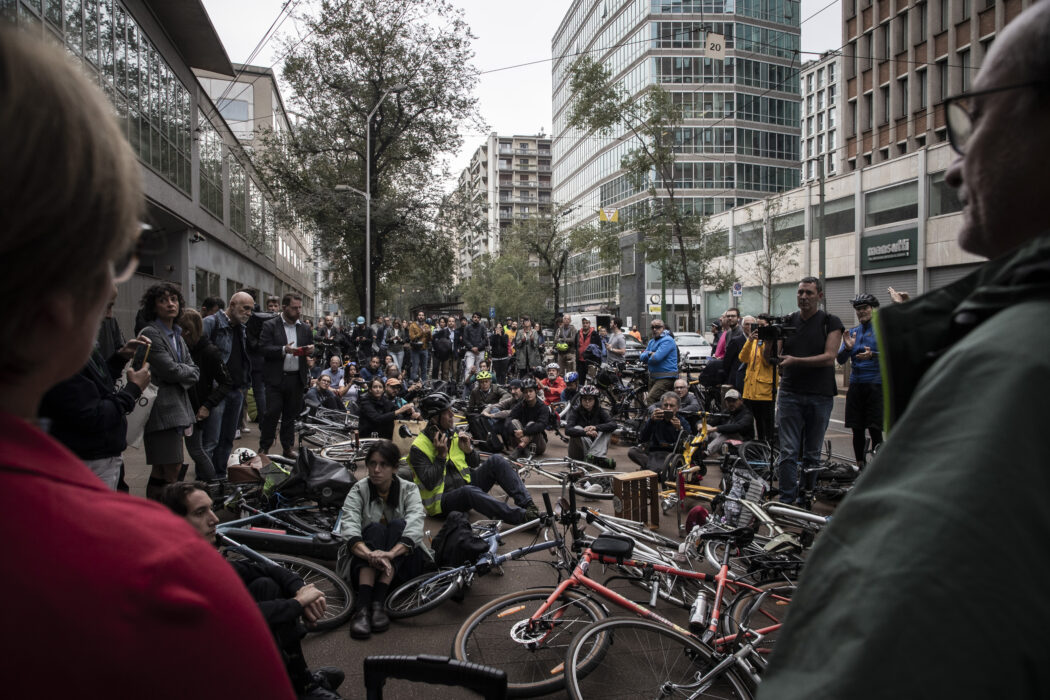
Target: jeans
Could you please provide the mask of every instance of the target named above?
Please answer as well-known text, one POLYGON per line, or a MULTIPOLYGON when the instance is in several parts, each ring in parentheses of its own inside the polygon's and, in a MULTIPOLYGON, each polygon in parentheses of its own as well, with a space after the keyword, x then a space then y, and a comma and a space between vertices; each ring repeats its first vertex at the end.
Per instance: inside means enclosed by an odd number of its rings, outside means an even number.
POLYGON ((232 450, 236 432, 239 425, 243 401, 242 388, 234 388, 226 396, 222 402, 212 409, 209 416, 204 422, 204 433, 202 437, 202 448, 211 458, 211 462, 217 477, 225 479, 227 470, 227 461, 232 450))
POLYGON ((83 461, 110 489, 116 490, 123 468, 123 463, 121 455, 111 457, 107 457, 83 461))
POLYGON ((426 372, 429 354, 427 350, 417 350, 413 349, 411 353, 412 364, 411 377, 412 380, 426 379, 426 372))
MULTIPOLYGON (((781 390, 778 397, 779 405, 779 433, 781 458, 778 466, 780 499, 784 503, 795 503, 798 499, 799 475, 798 459, 801 452, 803 469, 814 467, 819 464, 822 445, 834 403, 834 397, 810 394, 799 394, 781 390)), ((809 487, 815 482, 815 473, 806 480, 809 487)))
POLYGON ((401 370, 403 366, 404 350, 394 351, 388 349, 388 354, 390 355, 398 369, 401 370))
POLYGON ((568 456, 573 459, 582 460, 589 456, 596 457, 605 457, 607 453, 611 440, 612 432, 600 432, 596 438, 591 438, 586 436, 576 437, 570 437, 568 445, 568 456))
POLYGON ((465 353, 464 357, 462 373, 462 378, 465 379, 469 375, 472 368, 478 365, 480 361, 484 358, 484 350, 477 353, 475 353, 469 350, 465 353))
POLYGON ((471 472, 471 483, 443 493, 441 503, 442 512, 475 510, 488 518, 500 519, 513 524, 520 524, 526 521, 525 507, 533 502, 516 471, 507 459, 499 455, 493 455, 471 472), (488 491, 496 484, 513 499, 518 508, 510 506, 502 500, 489 495, 488 491))
POLYGON ((210 481, 215 479, 215 473, 210 454, 202 448, 203 430, 205 422, 201 421, 195 424, 191 435, 183 437, 187 453, 194 462, 196 479, 202 481, 210 481))

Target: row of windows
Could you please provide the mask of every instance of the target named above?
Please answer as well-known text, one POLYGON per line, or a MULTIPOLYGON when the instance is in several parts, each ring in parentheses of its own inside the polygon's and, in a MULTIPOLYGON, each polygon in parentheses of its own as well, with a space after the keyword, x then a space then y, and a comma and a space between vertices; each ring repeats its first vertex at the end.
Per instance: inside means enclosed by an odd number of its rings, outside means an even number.
POLYGON ((619 276, 614 274, 608 274, 588 279, 570 282, 563 286, 563 298, 567 304, 582 304, 592 301, 609 299, 618 292, 619 276))
POLYGON ((653 65, 656 81, 660 83, 691 84, 699 83, 712 84, 736 84, 797 94, 799 89, 798 70, 790 66, 773 64, 762 61, 730 57, 720 60, 701 57, 653 57, 653 65))
POLYGON ((651 12, 661 14, 684 14, 688 13, 707 14, 737 14, 794 27, 800 26, 800 0, 651 0, 651 12))
POLYGON ((684 127, 674 131, 674 152, 687 154, 698 153, 734 153, 759 157, 799 161, 799 139, 797 135, 783 134, 758 130, 727 127, 684 127))
POLYGON ((755 122, 794 127, 800 127, 800 107, 798 101, 756 95, 719 92, 686 92, 674 91, 672 95, 672 101, 679 109, 683 119, 730 119, 735 118, 755 122))
POLYGON ((731 163, 711 162, 689 162, 674 164, 674 187, 685 189, 733 189, 735 185, 735 164, 731 163))
POLYGON ((219 219, 223 220, 223 200, 222 143, 218 133, 208 120, 202 116, 199 120, 198 144, 199 148, 200 196, 200 205, 219 219))
POLYGON ((800 48, 800 37, 797 32, 785 31, 756 26, 740 22, 718 22, 680 21, 670 22, 652 22, 650 28, 653 48, 701 48, 705 47, 707 31, 725 37, 725 48, 785 58, 795 58, 800 48))

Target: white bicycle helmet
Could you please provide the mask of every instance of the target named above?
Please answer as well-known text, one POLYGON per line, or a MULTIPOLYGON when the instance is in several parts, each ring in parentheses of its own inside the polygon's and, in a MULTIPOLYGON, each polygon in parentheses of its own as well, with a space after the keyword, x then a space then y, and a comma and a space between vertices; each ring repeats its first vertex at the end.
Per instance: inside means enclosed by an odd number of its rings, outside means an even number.
POLYGON ((257 456, 257 452, 245 447, 240 447, 231 452, 227 462, 227 468, 248 462, 252 459, 257 456))

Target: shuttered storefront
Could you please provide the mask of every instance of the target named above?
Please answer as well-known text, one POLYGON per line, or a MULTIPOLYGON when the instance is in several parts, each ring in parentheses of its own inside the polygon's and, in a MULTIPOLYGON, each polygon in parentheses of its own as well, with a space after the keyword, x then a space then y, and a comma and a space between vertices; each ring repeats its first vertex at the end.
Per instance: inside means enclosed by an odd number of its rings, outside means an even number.
POLYGON ((934 268, 928 270, 928 291, 944 287, 958 280, 976 270, 980 268, 981 264, 968 264, 934 268))
POLYGON ((826 279, 825 284, 825 309, 829 313, 838 317, 847 328, 856 321, 851 302, 855 295, 854 277, 845 277, 844 278, 826 279))
POLYGON ((916 270, 903 271, 863 275, 863 289, 865 293, 875 295, 883 305, 891 303, 888 287, 892 287, 897 291, 906 292, 913 297, 918 294, 918 279, 916 270))

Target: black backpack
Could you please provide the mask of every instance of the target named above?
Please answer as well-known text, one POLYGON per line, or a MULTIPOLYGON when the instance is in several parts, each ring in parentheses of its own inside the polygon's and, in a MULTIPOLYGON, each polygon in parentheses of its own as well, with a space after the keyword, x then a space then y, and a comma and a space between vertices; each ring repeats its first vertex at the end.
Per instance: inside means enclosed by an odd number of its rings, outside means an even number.
POLYGON ((262 325, 267 321, 279 315, 273 312, 253 312, 245 325, 246 339, 246 345, 249 353, 256 354, 260 354, 260 347, 259 343, 261 334, 262 325))
POLYGON ((473 533, 472 527, 466 514, 457 510, 449 513, 440 531, 433 541, 434 556, 435 562, 439 567, 456 567, 466 564, 473 564, 479 556, 488 550, 487 542, 473 533))

